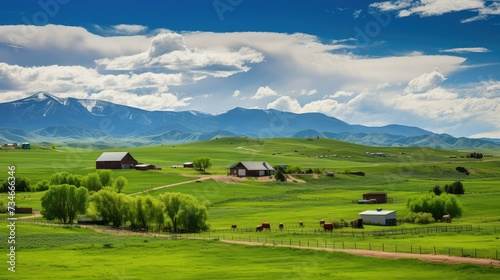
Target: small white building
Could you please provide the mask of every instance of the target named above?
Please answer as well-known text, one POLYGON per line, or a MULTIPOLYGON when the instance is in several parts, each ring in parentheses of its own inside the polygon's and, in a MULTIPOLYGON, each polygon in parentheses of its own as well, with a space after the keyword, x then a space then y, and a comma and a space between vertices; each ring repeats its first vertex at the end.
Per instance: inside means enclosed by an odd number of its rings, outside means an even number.
POLYGON ((359 213, 360 217, 363 221, 363 224, 380 225, 396 225, 396 211, 394 210, 383 210, 379 208, 380 209, 374 210, 369 210, 359 213))

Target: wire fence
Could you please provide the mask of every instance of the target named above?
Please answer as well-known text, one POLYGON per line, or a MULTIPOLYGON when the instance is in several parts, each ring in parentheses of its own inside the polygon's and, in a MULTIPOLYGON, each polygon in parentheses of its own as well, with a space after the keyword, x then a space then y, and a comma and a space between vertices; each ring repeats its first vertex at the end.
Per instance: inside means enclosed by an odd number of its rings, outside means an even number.
MULTIPOLYGON (((443 255, 498 260, 500 260, 499 249, 456 248, 426 245, 409 245, 393 244, 381 242, 355 242, 337 241, 329 239, 315 240, 270 237, 264 236, 244 236, 245 229, 219 230, 214 230, 197 233, 182 233, 150 232, 145 231, 114 228, 107 226, 68 224, 53 223, 42 219, 18 219, 17 222, 41 225, 66 227, 71 226, 89 228, 104 232, 113 231, 114 234, 121 235, 137 235, 169 239, 188 239, 221 240, 255 243, 259 243, 265 245, 312 248, 326 248, 340 250, 363 250, 378 251, 398 253, 423 254, 443 255)), ((420 234, 444 232, 453 232, 472 231, 474 228, 470 225, 457 225, 453 226, 440 226, 406 229, 395 229, 365 232, 363 236, 376 236, 405 234, 420 234)), ((363 234, 363 232, 349 231, 334 231, 330 232, 312 231, 322 235, 327 234, 333 235, 348 236, 363 234)), ((0 221, 6 221, 8 218, 1 217, 0 221)), ((274 232, 280 232, 280 230, 274 230, 274 232)), ((477 230, 482 230, 478 226, 477 230)))

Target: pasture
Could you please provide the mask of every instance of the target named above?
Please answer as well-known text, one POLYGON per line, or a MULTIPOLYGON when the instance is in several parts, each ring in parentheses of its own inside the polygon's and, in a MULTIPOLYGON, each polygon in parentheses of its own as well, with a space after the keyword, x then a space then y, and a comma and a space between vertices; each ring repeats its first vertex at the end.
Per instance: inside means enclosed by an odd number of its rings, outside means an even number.
MULTIPOLYGON (((454 279, 469 279, 480 275, 481 279, 498 279, 499 268, 462 264, 451 265, 431 263, 410 259, 394 260, 357 256, 336 252, 322 252, 289 248, 236 245, 207 240, 167 240, 163 238, 144 236, 120 236, 98 233, 86 228, 45 226, 20 224, 18 229, 19 245, 17 250, 18 260, 15 273, 5 272, 0 273, 0 279, 163 279, 256 279, 313 279, 317 278, 368 279, 387 279, 389 270, 392 279, 426 279, 438 277, 450 277, 454 279)), ((6 237, 3 232, 0 236, 2 240, 6 237)), ((0 222, 1 227, 5 222, 0 222)))
MULTIPOLYGON (((369 147, 325 139, 271 139, 224 138, 205 142, 177 145, 131 148, 126 150, 139 162, 153 164, 163 169, 155 171, 113 170, 113 177, 124 176, 129 182, 123 193, 157 196, 165 192, 180 192, 195 195, 199 200, 210 200, 209 219, 211 234, 234 240, 281 240, 315 244, 342 242, 362 248, 385 246, 407 251, 412 248, 437 246, 443 255, 450 251, 475 250, 493 259, 500 248, 500 218, 497 199, 500 194, 500 151, 484 151, 494 156, 478 160, 465 157, 470 151, 450 151, 426 148, 369 147), (472 231, 406 235, 366 236, 342 236, 337 233, 343 230, 356 232, 425 227, 421 225, 403 224, 395 227, 367 226, 363 229, 334 229, 334 234, 323 234, 318 222, 321 218, 327 221, 353 220, 359 218, 359 212, 381 207, 385 210, 397 210, 397 219, 403 219, 408 212, 406 202, 409 198, 426 193, 436 185, 450 184, 458 179, 464 184, 465 194, 459 198, 464 208, 463 218, 453 220, 452 225, 472 225, 472 231), (227 167, 239 161, 268 161, 271 165, 284 164, 333 172, 334 176, 322 174, 299 174, 285 182, 252 178, 235 179, 227 175, 227 167), (213 166, 204 173, 188 168, 170 168, 198 157, 205 156, 212 158, 213 166), (386 204, 353 204, 367 192, 387 192, 391 202, 386 204), (202 176, 214 177, 198 183, 187 183, 153 191, 147 191, 156 187, 191 181, 202 176), (264 222, 271 222, 272 231, 255 232, 255 226, 264 222), (470 176, 456 171, 458 165, 468 169, 470 176), (355 176, 349 172, 364 172, 367 176, 355 176), (284 224, 284 231, 277 231, 279 222, 284 224), (231 224, 237 224, 238 231, 230 230, 231 224), (298 228, 298 221, 304 222, 305 228, 298 228), (379 153, 385 156, 375 156, 369 153, 379 153)), ((110 243, 106 240, 88 240, 44 250, 43 254, 60 260, 61 266, 51 265, 54 271, 61 271, 58 278, 68 278, 84 271, 92 278, 100 273, 117 278, 143 278, 143 272, 164 273, 165 263, 176 279, 191 279, 197 276, 206 279, 253 279, 251 271, 269 271, 268 277, 306 278, 340 276, 348 279, 373 277, 379 278, 389 271, 395 276, 414 275, 409 272, 412 267, 422 267, 426 278, 443 275, 465 280, 467 273, 480 273, 482 280, 499 273, 498 269, 461 265, 457 266, 430 264, 412 260, 381 260, 324 252, 308 252, 287 248, 257 248, 206 241, 180 240, 170 241, 150 239, 146 242, 130 236, 114 237, 105 235, 118 245, 109 248, 88 245, 110 243), (134 254, 139 256, 150 265, 142 271, 132 264, 134 254), (180 264, 182 258, 198 263, 197 267, 189 271, 180 264), (78 268, 79 259, 88 260, 97 269, 78 268), (369 265, 377 268, 367 276, 361 268, 369 265), (120 267, 114 272, 105 271, 110 266, 120 267), (216 263, 227 263, 226 269, 216 263), (169 248, 169 254, 162 253, 165 248, 169 248), (224 270, 228 276, 221 277, 224 270)), ((7 166, 15 164, 18 175, 29 178, 32 185, 56 172, 67 172, 84 175, 95 171, 95 160, 103 151, 78 149, 63 147, 55 150, 20 150, 0 151, 5 176, 0 174, 0 180, 7 177, 7 166)), ((44 240, 90 236, 100 236, 85 229, 59 229, 50 232, 44 231, 44 240)), ((21 207, 31 207, 39 211, 42 191, 16 194, 16 204, 21 207)), ((24 238, 23 227, 31 237, 43 226, 20 224, 19 229, 19 244, 32 244, 24 238)), ((32 259, 43 251, 34 247, 19 249, 20 258, 32 259)), ((35 267, 25 264, 32 272, 44 266, 35 267)), ((0 194, 0 201, 7 202, 6 194, 0 194)))

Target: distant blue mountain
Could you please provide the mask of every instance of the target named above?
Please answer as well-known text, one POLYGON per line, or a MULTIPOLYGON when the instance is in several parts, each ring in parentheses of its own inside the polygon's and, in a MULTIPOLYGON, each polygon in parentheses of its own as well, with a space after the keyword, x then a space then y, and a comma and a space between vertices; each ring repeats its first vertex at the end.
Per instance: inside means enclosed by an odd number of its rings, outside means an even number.
POLYGON ((298 114, 273 110, 235 108, 227 112, 215 115, 192 111, 173 112, 169 111, 149 111, 103 101, 69 98, 59 98, 47 93, 42 92, 23 99, 0 104, 0 113, 4 125, 8 123, 10 128, 0 128, 0 142, 20 142, 27 141, 34 142, 51 141, 56 142, 79 141, 94 141, 99 143, 116 142, 126 145, 143 145, 200 141, 219 137, 242 136, 261 138, 292 137, 302 138, 325 137, 362 144, 384 146, 425 146, 449 148, 480 147, 497 147, 498 143, 486 140, 461 138, 458 139, 448 135, 438 135, 420 128, 395 124, 379 127, 371 127, 359 125, 351 125, 335 118, 319 113, 310 113, 298 114))

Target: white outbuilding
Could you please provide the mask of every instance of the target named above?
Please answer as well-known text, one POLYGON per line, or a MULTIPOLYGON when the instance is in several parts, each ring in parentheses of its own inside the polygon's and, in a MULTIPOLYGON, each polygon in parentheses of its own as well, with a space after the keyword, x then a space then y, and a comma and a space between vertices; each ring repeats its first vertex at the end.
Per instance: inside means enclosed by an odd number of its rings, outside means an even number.
POLYGON ((396 225, 396 211, 394 210, 383 210, 380 208, 376 210, 369 210, 359 213, 360 217, 363 221, 363 224, 380 225, 396 225))

